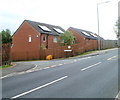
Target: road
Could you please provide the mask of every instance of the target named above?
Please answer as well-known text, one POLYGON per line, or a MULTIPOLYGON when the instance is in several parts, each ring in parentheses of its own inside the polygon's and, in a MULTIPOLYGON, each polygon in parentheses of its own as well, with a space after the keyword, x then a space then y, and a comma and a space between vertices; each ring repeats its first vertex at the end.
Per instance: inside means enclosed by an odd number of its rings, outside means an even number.
POLYGON ((60 64, 56 66, 44 68, 45 69, 18 75, 16 75, 11 77, 7 77, 3 79, 2 80, 2 92, 3 98, 9 98, 13 99, 18 98, 115 98, 117 95, 119 90, 118 89, 118 50, 116 49, 100 55, 82 58, 77 58, 66 60, 59 60, 60 64))

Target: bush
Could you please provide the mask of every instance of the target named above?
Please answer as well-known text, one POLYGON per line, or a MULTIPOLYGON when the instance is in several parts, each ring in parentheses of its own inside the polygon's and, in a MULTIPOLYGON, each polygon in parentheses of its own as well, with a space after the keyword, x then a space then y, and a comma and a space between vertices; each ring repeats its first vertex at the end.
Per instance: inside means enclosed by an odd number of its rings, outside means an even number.
POLYGON ((2 37, 2 43, 12 43, 12 40, 11 31, 8 29, 7 28, 4 32, 4 30, 0 32, 0 34, 2 37))

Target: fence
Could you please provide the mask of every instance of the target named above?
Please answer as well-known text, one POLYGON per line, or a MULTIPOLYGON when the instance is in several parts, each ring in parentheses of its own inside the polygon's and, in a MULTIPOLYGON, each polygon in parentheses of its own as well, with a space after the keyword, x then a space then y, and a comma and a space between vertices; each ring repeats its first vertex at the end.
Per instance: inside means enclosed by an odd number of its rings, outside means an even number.
POLYGON ((77 55, 83 53, 87 51, 96 50, 98 48, 97 43, 97 42, 93 40, 94 41, 90 41, 93 43, 88 43, 85 45, 82 43, 71 45, 71 48, 68 48, 68 46, 59 47, 50 49, 47 49, 43 50, 45 49, 40 49, 40 59, 45 59, 47 55, 53 55, 55 60, 57 58, 69 57, 77 55))
POLYGON ((102 43, 102 49, 105 49, 114 48, 118 46, 118 41, 116 40, 103 40, 102 43))
POLYGON ((0 64, 5 65, 11 64, 11 58, 10 60, 11 56, 10 58, 10 52, 11 44, 7 43, 9 44, 2 44, 2 53, 1 51, 2 55, 1 53, 2 57, 2 63, 0 64))
POLYGON ((62 46, 55 47, 55 46, 51 48, 45 49, 40 48, 36 49, 36 51, 31 50, 33 49, 27 50, 23 50, 21 51, 12 49, 11 56, 12 54, 12 60, 18 61, 19 60, 33 60, 42 59, 42 60, 46 58, 46 56, 51 55, 53 55, 54 59, 59 58, 74 56, 85 52, 87 51, 94 50, 95 50, 99 47, 97 46, 98 44, 97 40, 88 40, 90 41, 82 42, 77 44, 71 45, 71 48, 68 48, 68 46, 64 46, 60 47, 62 46))

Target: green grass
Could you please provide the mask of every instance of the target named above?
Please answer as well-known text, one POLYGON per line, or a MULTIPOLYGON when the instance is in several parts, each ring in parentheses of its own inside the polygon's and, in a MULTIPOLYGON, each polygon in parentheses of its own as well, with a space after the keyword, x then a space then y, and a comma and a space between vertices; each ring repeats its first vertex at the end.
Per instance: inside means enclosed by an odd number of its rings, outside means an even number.
POLYGON ((89 51, 78 55, 76 56, 81 56, 93 53, 97 51, 98 50, 94 51, 89 51))
POLYGON ((5 66, 0 66, 0 69, 5 68, 7 68, 12 66, 14 65, 3 65, 5 66))

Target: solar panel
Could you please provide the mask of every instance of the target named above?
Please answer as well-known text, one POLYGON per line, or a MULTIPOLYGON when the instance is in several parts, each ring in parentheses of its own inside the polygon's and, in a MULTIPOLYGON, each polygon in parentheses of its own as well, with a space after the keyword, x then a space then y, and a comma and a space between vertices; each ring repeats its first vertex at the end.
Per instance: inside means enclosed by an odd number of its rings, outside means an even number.
POLYGON ((97 38, 98 36, 93 33, 90 33, 91 35, 97 38))
POLYGON ((90 36, 87 32, 82 31, 83 34, 89 36, 90 36))
POLYGON ((52 28, 59 33, 65 33, 63 31, 57 28, 52 28))
POLYGON ((38 25, 42 30, 50 32, 51 30, 45 26, 39 25, 38 25))

